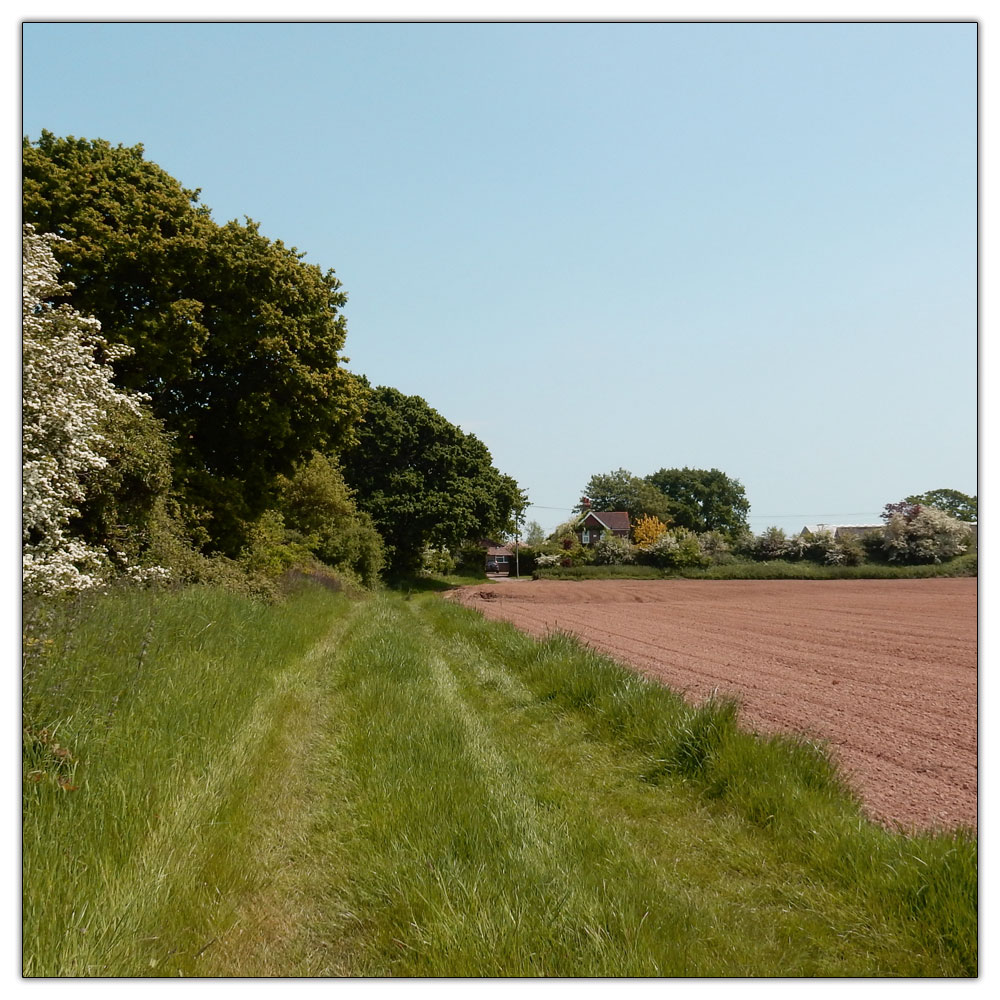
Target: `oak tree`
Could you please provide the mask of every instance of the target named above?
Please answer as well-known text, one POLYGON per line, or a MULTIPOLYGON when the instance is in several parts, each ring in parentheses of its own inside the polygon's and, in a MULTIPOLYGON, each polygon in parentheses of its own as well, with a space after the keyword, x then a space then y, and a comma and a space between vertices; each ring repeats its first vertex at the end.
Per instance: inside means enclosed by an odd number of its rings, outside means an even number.
POLYGON ((463 543, 506 534, 513 529, 513 515, 523 509, 526 500, 514 480, 495 469, 489 450, 479 439, 446 420, 421 397, 406 395, 394 388, 380 387, 373 389, 356 444, 341 454, 344 478, 356 492, 358 507, 369 513, 386 543, 391 572, 401 574, 418 569, 425 546, 454 548, 463 543))
POLYGON ((334 272, 304 262, 301 252, 265 237, 251 219, 217 225, 198 196, 144 157, 143 146, 113 146, 106 141, 56 137, 46 130, 37 142, 23 142, 23 216, 41 232, 55 233, 71 241, 55 245, 64 276, 74 284, 73 307, 98 319, 106 336, 135 350, 114 360, 115 380, 120 388, 147 393, 152 410, 176 441, 175 480, 191 505, 211 512, 212 545, 232 554, 241 549, 245 525, 273 503, 278 475, 286 474, 315 451, 330 452, 350 442, 365 399, 361 382, 342 367, 346 325, 341 310, 347 299, 334 272))

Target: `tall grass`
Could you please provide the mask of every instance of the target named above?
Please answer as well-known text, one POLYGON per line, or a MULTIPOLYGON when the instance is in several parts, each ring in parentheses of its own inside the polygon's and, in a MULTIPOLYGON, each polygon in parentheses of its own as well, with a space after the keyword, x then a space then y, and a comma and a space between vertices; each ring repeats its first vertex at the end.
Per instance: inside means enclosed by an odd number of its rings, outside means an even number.
POLYGON ((205 589, 172 594, 124 593, 27 622, 25 705, 24 965, 27 975, 454 976, 967 976, 976 974, 976 843, 969 832, 901 836, 867 822, 820 746, 745 733, 733 702, 711 701, 699 707, 559 635, 540 643, 431 594, 383 595, 353 602, 343 595, 305 587, 282 606, 269 606, 205 589))
POLYGON ((299 704, 298 677, 306 650, 346 608, 346 600, 319 589, 305 590, 286 606, 271 606, 219 590, 197 588, 173 594, 137 590, 27 610, 23 713, 25 758, 23 841, 25 975, 153 975, 167 962, 172 972, 193 970, 195 957, 231 919, 231 893, 255 879, 233 847, 254 819, 255 776, 268 757, 268 743, 299 704))

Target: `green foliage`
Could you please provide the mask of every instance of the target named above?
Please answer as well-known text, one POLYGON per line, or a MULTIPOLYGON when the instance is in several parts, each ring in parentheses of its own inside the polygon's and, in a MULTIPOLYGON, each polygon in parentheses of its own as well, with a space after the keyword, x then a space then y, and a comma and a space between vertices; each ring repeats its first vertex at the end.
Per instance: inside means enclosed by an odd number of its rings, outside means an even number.
POLYGON ((529 545, 520 545, 517 551, 514 567, 521 576, 529 575, 534 572, 537 552, 537 548, 529 545))
POLYGON ((241 553, 240 561, 250 576, 260 576, 266 579, 276 578, 289 569, 310 561, 311 552, 307 541, 296 537, 287 531, 282 514, 276 510, 265 510, 249 528, 247 545, 241 553))
POLYGON ((341 367, 346 325, 339 311, 347 300, 334 273, 303 262, 301 253, 263 236, 255 222, 215 224, 195 192, 184 188, 158 166, 144 159, 142 146, 116 148, 105 141, 57 137, 45 131, 37 143, 23 142, 23 216, 40 230, 68 238, 57 250, 66 277, 75 284, 73 305, 98 319, 108 337, 134 347, 134 353, 115 362, 117 384, 150 395, 152 411, 176 440, 175 481, 189 504, 212 511, 207 527, 213 547, 234 556, 246 542, 246 526, 274 502, 274 481, 313 451, 335 448, 350 441, 364 401, 363 385, 341 367))
MULTIPOLYGON (((234 927, 242 897, 270 886, 275 872, 252 855, 253 840, 273 821, 282 796, 296 781, 291 751, 297 734, 311 743, 317 727, 314 684, 324 660, 305 654, 348 610, 347 598, 312 585, 278 606, 206 586, 150 590, 129 587, 62 602, 26 602, 23 701, 23 972, 30 977, 198 975, 204 972, 206 944, 234 927)), ((289 815, 280 835, 292 831, 295 815, 289 815)))
POLYGON ((148 562, 153 536, 169 513, 169 501, 172 491, 171 444, 160 423, 144 408, 137 411, 127 407, 115 407, 107 412, 101 426, 102 441, 97 449, 107 464, 89 471, 82 479, 84 498, 79 505, 80 515, 72 521, 72 530, 89 544, 108 548, 114 562, 122 556, 133 566, 148 562))
POLYGON ((906 503, 932 507, 943 512, 956 519, 971 522, 978 522, 978 496, 969 496, 957 490, 942 488, 929 491, 925 493, 904 498, 906 503))
POLYGON ((758 560, 769 560, 785 558, 791 554, 789 542, 784 530, 775 526, 771 526, 754 539, 751 549, 752 557, 758 560))
POLYGON ((977 553, 967 553, 938 564, 907 565, 864 562, 857 565, 840 564, 836 565, 778 559, 761 562, 746 560, 738 557, 701 567, 687 567, 676 569, 659 569, 649 566, 580 566, 567 568, 556 565, 538 564, 533 574, 536 579, 654 579, 677 578, 724 580, 765 580, 780 579, 818 580, 885 579, 915 579, 977 576, 977 553))
POLYGON ((707 565, 710 559, 704 552, 695 533, 684 528, 673 528, 660 535, 652 544, 636 550, 636 560, 642 564, 664 569, 678 569, 686 567, 695 567, 707 565))
POLYGON ((397 575, 417 571, 425 546, 455 548, 467 540, 476 541, 510 532, 515 512, 523 508, 524 498, 513 479, 495 470, 488 449, 479 439, 450 423, 420 397, 405 395, 394 388, 382 387, 373 390, 356 445, 341 453, 345 480, 356 490, 359 507, 369 513, 385 542, 390 570, 397 575))
POLYGON ((881 546, 883 554, 892 562, 927 563, 937 563, 961 554, 968 549, 971 539, 971 533, 967 525, 934 508, 917 506, 908 514, 895 514, 888 521, 882 531, 881 546))
POLYGON ((674 524, 697 532, 720 531, 732 538, 747 529, 747 516, 750 506, 741 483, 716 469, 706 470, 685 468, 679 469, 663 469, 646 477, 645 481, 663 495, 670 503, 674 524))
POLYGON ((436 549, 428 546, 424 551, 421 569, 424 573, 440 576, 447 576, 453 574, 456 570, 458 563, 448 549, 436 549))
POLYGON ((734 545, 725 534, 717 530, 713 530, 698 535, 698 542, 702 552, 711 563, 722 564, 732 561, 734 557, 733 553, 734 545))
POLYGON ((537 521, 531 520, 525 525, 522 535, 522 539, 525 544, 531 546, 536 546, 542 544, 545 540, 545 536, 544 531, 541 526, 537 521))
MULTIPOLYGON (((621 468, 608 474, 594 474, 589 480, 584 493, 590 502, 589 509, 596 511, 626 511, 629 515, 634 522, 644 515, 655 517, 667 524, 672 523, 674 506, 661 492, 627 470, 621 468)), ((575 509, 581 512, 587 508, 581 503, 575 509)))
POLYGON ((368 587, 374 586, 385 561, 384 544, 369 515, 358 509, 354 492, 346 485, 337 459, 317 453, 298 466, 291 477, 278 477, 279 507, 287 527, 301 534, 310 551, 324 563, 350 573, 368 587))
POLYGON ((596 565, 627 565, 636 561, 636 551, 628 539, 619 537, 610 532, 605 532, 601 539, 593 546, 593 560, 596 565))
POLYGON ((482 544, 472 541, 466 541, 456 547, 455 554, 456 572, 462 575, 474 577, 478 579, 485 579, 485 550, 482 544))
POLYGON ((742 729, 733 703, 715 699, 699 706, 559 634, 540 642, 431 595, 385 595, 358 602, 306 583, 277 608, 206 588, 114 593, 92 601, 26 606, 23 862, 23 973, 28 976, 299 976, 974 976, 978 973, 976 840, 968 831, 907 836, 868 823, 821 747, 789 737, 762 738, 742 729))

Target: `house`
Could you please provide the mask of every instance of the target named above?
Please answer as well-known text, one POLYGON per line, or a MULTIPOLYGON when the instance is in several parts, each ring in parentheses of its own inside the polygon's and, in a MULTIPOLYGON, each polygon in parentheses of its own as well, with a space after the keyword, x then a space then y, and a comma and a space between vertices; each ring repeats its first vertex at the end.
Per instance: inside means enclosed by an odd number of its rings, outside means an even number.
POLYGON ((628 513, 623 511, 610 512, 600 511, 587 511, 575 525, 575 532, 580 543, 585 546, 592 545, 599 541, 606 531, 615 536, 628 539, 630 532, 630 521, 628 513))
POLYGON ((509 574, 515 564, 515 553, 509 546, 498 546, 490 542, 486 548, 486 568, 487 572, 502 574, 509 574))
POLYGON ((851 536, 861 538, 870 532, 880 530, 885 526, 880 522, 879 524, 854 525, 819 524, 803 526, 803 533, 817 534, 823 532, 829 532, 835 539, 839 539, 851 536))

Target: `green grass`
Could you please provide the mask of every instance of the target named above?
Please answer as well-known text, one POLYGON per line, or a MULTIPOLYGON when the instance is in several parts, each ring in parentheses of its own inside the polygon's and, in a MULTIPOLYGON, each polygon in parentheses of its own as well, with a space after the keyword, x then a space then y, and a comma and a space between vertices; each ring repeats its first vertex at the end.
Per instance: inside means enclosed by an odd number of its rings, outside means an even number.
POLYGON ((857 566, 829 566, 803 561, 774 560, 762 562, 738 561, 702 568, 663 570, 641 566, 598 566, 556 567, 534 570, 534 579, 583 580, 588 579, 627 579, 650 580, 683 578, 690 579, 734 580, 739 579, 797 579, 820 580, 859 579, 912 579, 977 576, 978 570, 977 553, 969 553, 939 564, 899 565, 867 563, 857 566))
POLYGON ((975 836, 961 832, 903 837, 866 822, 820 746, 745 734, 731 702, 691 705, 562 635, 540 643, 431 594, 383 594, 360 601, 306 586, 279 608, 207 591, 121 594, 31 632, 25 689, 26 761, 25 801, 24 962, 27 975, 390 976, 970 976, 977 971, 977 869, 975 836))

